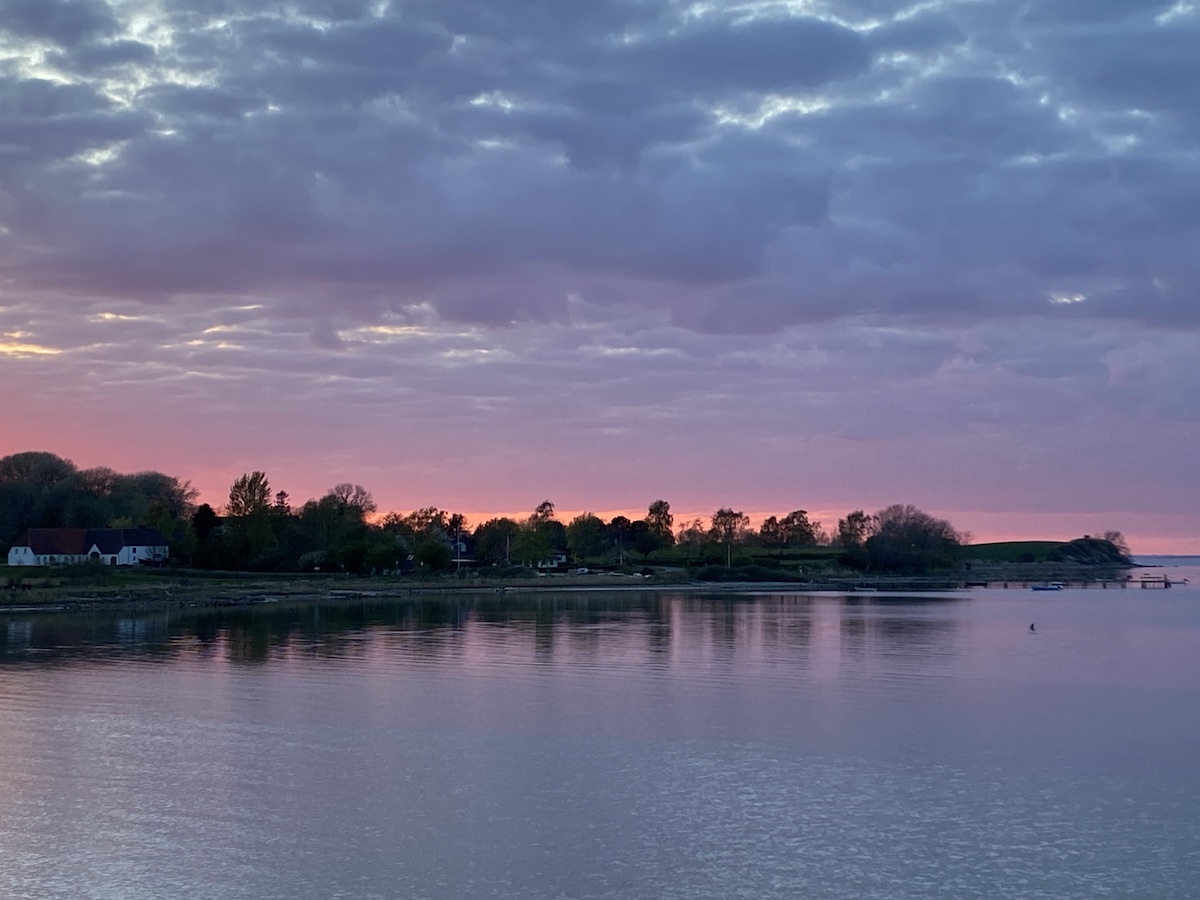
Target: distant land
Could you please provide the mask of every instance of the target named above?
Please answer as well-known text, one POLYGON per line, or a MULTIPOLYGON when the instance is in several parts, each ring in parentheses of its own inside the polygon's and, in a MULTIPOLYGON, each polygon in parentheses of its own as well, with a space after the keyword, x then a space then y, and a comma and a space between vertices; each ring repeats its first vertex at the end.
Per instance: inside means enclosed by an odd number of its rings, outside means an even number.
MULTIPOLYGON (((371 576, 524 578, 534 573, 603 572, 714 582, 812 581, 847 576, 912 577, 940 573, 948 578, 979 565, 1062 565, 1120 567, 1131 565, 1130 550, 1119 530, 1062 541, 1027 541, 975 544, 949 522, 909 504, 893 504, 873 512, 851 510, 828 531, 803 508, 765 517, 756 528, 740 510, 723 506, 707 517, 677 522, 667 499, 653 499, 640 519, 617 514, 608 520, 587 511, 560 522, 553 502, 545 499, 525 517, 498 516, 473 524, 464 515, 430 506, 407 513, 379 511, 370 492, 359 484, 339 483, 321 497, 297 505, 261 471, 246 472, 231 483, 227 504, 217 509, 201 502, 188 481, 158 472, 119 473, 106 467, 83 469, 49 452, 29 451, 0 458, 0 544, 13 548, 8 562, 30 562, 34 567, 83 561, 87 555, 67 556, 31 545, 54 546, 50 529, 149 528, 161 537, 167 567, 224 572, 371 576)), ((117 557, 94 554, 97 563, 118 563, 117 557)))

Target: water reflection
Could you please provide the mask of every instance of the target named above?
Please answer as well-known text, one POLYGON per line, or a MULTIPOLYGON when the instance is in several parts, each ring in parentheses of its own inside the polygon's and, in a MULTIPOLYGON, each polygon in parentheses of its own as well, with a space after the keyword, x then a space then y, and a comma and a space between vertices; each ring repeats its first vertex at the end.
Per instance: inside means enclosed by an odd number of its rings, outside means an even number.
POLYGON ((1200 874, 1199 715, 1200 607, 1184 592, 1068 591, 1049 599, 1023 592, 930 598, 662 592, 466 596, 144 613, 0 616, 0 842, 0 896, 211 897, 252 900, 338 897, 687 898, 820 896, 834 898, 1193 896, 1200 874))
POLYGON ((545 667, 589 665, 601 660, 610 665, 687 668, 703 672, 746 672, 826 666, 837 659, 878 655, 938 657, 954 653, 959 619, 944 612, 962 598, 818 597, 800 594, 737 595, 648 593, 519 594, 434 597, 380 601, 349 601, 131 613, 19 614, 0 618, 0 665, 36 661, 42 664, 87 658, 216 659, 239 665, 260 665, 275 659, 300 658, 359 660, 386 657, 411 664, 457 661, 466 665, 518 663, 545 667))

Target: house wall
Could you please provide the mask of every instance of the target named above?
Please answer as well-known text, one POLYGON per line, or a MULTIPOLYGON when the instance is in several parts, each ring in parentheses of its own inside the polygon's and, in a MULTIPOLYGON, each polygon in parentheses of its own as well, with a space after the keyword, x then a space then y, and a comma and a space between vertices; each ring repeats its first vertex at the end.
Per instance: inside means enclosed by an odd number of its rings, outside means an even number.
POLYGON ((85 561, 85 557, 73 554, 52 554, 40 555, 34 554, 30 547, 15 547, 10 549, 8 556, 8 565, 13 566, 40 566, 73 565, 85 561))
MULTIPOLYGON (((93 545, 90 549, 89 554, 75 555, 52 554, 39 556, 29 546, 13 546, 8 552, 7 560, 9 566, 41 566, 81 564, 88 560, 91 552, 99 553, 98 548, 93 545)), ((169 558, 168 547, 164 545, 125 546, 116 556, 116 566, 133 566, 151 562, 164 562, 169 558)), ((112 555, 100 553, 100 560, 105 564, 111 564, 112 555)))
POLYGON ((44 566, 73 564, 83 561, 84 557, 76 555, 56 554, 36 555, 30 546, 14 546, 8 552, 7 561, 9 566, 44 566))
POLYGON ((151 562, 161 562, 168 559, 168 548, 164 546, 126 546, 119 552, 117 564, 133 566, 151 562))

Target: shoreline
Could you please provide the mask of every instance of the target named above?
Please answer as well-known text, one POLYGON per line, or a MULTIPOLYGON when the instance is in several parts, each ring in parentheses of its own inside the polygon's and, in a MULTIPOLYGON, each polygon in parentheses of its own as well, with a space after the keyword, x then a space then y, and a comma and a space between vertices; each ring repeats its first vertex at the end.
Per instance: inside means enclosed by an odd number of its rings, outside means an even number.
POLYGON ((809 580, 747 581, 704 581, 667 574, 645 578, 634 575, 581 575, 553 574, 523 579, 493 579, 481 578, 412 581, 399 577, 362 578, 357 576, 198 572, 184 571, 122 572, 100 584, 66 573, 51 575, 38 572, 36 578, 0 592, 0 615, 105 610, 193 609, 258 606, 279 603, 313 605, 344 600, 389 601, 456 596, 497 597, 516 594, 661 592, 712 593, 945 593, 983 587, 1021 589, 1048 582, 1095 589, 1123 589, 1131 584, 1129 570, 1110 567, 1016 564, 929 575, 885 575, 845 572, 816 574, 809 580))

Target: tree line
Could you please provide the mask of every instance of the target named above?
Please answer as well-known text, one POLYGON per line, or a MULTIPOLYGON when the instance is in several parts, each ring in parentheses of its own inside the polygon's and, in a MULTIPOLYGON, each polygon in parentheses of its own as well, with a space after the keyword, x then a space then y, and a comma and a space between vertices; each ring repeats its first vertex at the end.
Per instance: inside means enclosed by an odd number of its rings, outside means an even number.
POLYGON ((618 515, 607 521, 588 511, 561 522, 551 501, 543 501, 526 518, 496 517, 472 525, 464 515, 432 507, 380 515, 371 493, 359 484, 339 483, 322 496, 295 506, 286 491, 274 489, 265 471, 247 472, 233 481, 224 507, 196 504, 197 493, 188 482, 155 471, 124 475, 107 468, 83 469, 50 453, 28 452, 0 458, 0 539, 9 547, 27 527, 155 526, 169 540, 174 563, 209 569, 264 571, 323 571, 363 573, 417 570, 439 572, 464 566, 510 568, 572 563, 622 567, 656 561, 688 566, 741 564, 824 547, 842 564, 857 569, 917 571, 956 565, 960 547, 970 539, 946 522, 909 505, 891 505, 871 515, 859 509, 838 520, 830 534, 803 509, 768 517, 755 529, 744 512, 722 506, 706 520, 696 518, 676 524, 667 500, 652 501, 641 519, 618 515))

